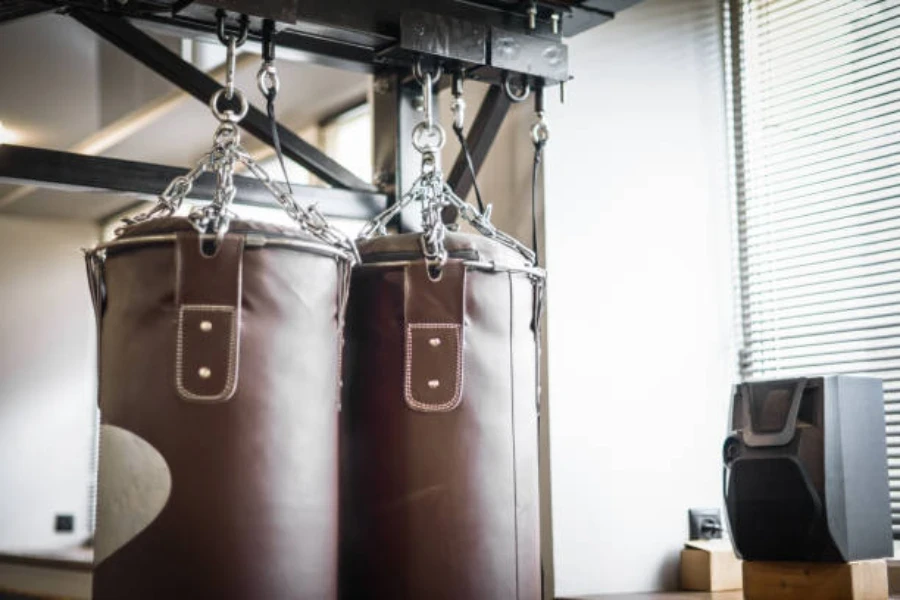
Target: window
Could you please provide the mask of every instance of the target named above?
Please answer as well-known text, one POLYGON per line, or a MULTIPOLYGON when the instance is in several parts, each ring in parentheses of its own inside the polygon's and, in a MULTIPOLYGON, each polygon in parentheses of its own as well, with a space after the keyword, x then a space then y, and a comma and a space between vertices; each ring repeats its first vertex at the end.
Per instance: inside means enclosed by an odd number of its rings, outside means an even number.
POLYGON ((900 0, 726 0, 731 49, 731 116, 733 121, 742 350, 739 369, 744 378, 764 378, 811 373, 867 373, 884 379, 894 534, 900 534, 900 0))
POLYGON ((320 123, 320 147, 329 155, 333 157, 355 174, 365 181, 372 181, 372 134, 373 130, 371 105, 366 102, 342 112, 320 123))

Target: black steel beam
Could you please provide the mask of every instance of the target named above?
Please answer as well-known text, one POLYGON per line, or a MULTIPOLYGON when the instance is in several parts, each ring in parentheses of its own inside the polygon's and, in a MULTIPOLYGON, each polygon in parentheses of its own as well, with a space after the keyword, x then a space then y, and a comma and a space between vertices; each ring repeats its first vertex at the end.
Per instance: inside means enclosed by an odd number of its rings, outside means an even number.
MULTIPOLYGON (((466 138, 476 175, 480 169, 511 105, 510 101, 501 86, 492 86, 485 96, 466 138)), ((461 149, 448 176, 448 182, 460 198, 465 198, 471 189, 473 184, 472 176, 468 169, 464 153, 461 149)))
POLYGON ((554 0, 553 9, 540 3, 533 29, 529 27, 525 2, 504 1, 500 3, 451 0, 312 0, 277 0, 262 2, 243 0, 207 0, 191 4, 174 16, 164 11, 149 12, 140 8, 140 3, 103 0, 54 0, 77 11, 129 18, 170 34, 208 37, 216 31, 216 5, 230 11, 229 24, 242 12, 249 14, 249 38, 258 41, 263 15, 279 20, 278 46, 287 50, 281 55, 343 68, 370 71, 385 68, 409 69, 421 55, 430 56, 454 68, 464 68, 483 81, 495 84, 502 82, 507 72, 543 80, 545 86, 569 79, 566 48, 550 17, 552 13, 571 15, 573 0, 554 0))
MULTIPOLYGON (((373 46, 326 38, 294 29, 283 29, 278 32, 276 39, 278 46, 278 60, 296 61, 355 72, 372 73, 378 60, 377 53, 373 46)), ((215 22, 197 19, 190 16, 179 16, 174 19, 164 15, 147 15, 139 17, 140 27, 145 31, 219 44, 215 22)), ((258 31, 253 29, 255 20, 251 19, 251 27, 248 37, 249 42, 260 43, 261 37, 258 31)))
MULTIPOLYGON (((75 19, 202 102, 207 103, 212 96, 222 85, 123 19, 81 10, 71 12, 75 19)), ((376 192, 376 188, 358 177, 341 165, 285 127, 279 124, 278 133, 284 154, 307 169, 325 182, 337 188, 376 192)), ((270 121, 265 113, 251 106, 246 116, 239 124, 242 128, 268 145, 273 145, 270 121)))
MULTIPOLYGON (((329 0, 204 0, 190 4, 173 17, 164 10, 149 10, 140 2, 100 0, 44 0, 62 6, 83 7, 173 24, 179 24, 202 30, 215 22, 213 15, 218 7, 235 14, 246 13, 255 21, 264 18, 275 19, 281 26, 306 32, 319 37, 378 47, 379 43, 372 44, 373 39, 399 38, 398 24, 402 14, 412 11, 425 11, 487 27, 496 26, 524 32, 528 21, 527 10, 531 2, 513 0, 371 0, 343 0, 336 2, 329 0)), ((571 36, 609 21, 619 12, 637 4, 642 0, 537 0, 536 34, 552 33, 550 14, 556 13, 562 16, 562 34, 571 36)))
MULTIPOLYGON (((0 182, 77 191, 113 192, 152 200, 177 176, 185 173, 188 169, 169 166, 12 145, 0 145, 0 182)), ((294 195, 303 204, 317 203, 325 216, 359 219, 368 219, 387 207, 387 197, 383 194, 360 191, 293 185, 294 195)), ((234 176, 237 192, 236 203, 255 206, 276 207, 278 203, 261 182, 252 177, 234 176)), ((215 192, 215 174, 205 173, 196 181, 189 199, 210 200, 215 192)))
POLYGON ((282 53, 282 58, 305 60, 338 68, 371 72, 385 68, 409 69, 421 54, 429 55, 445 63, 445 67, 465 68, 473 77, 492 84, 502 83, 507 73, 541 79, 546 87, 569 79, 567 53, 562 39, 611 20, 617 12, 637 4, 640 0, 441 0, 206 0, 189 3, 174 15, 160 7, 150 10, 145 2, 118 0, 43 0, 49 5, 128 18, 169 34, 203 39, 215 34, 217 8, 227 9, 229 24, 234 25, 241 12, 250 16, 249 39, 259 42, 263 18, 272 18, 278 22, 278 45, 288 51, 282 53), (528 10, 531 5, 537 10, 533 28, 529 23, 528 10))

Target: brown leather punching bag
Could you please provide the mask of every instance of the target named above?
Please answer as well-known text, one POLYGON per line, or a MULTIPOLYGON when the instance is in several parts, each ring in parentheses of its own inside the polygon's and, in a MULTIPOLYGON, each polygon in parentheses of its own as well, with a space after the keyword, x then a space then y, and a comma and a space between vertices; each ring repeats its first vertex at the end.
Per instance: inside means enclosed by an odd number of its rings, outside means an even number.
POLYGON ((99 402, 102 420, 93 598, 97 600, 249 600, 303 600, 335 598, 337 593, 338 466, 337 443, 340 339, 351 254, 298 229, 232 221, 224 237, 200 236, 189 218, 164 217, 129 226, 114 240, 89 253, 89 269, 99 325, 99 402))
POLYGON ((538 461, 538 325, 544 272, 507 244, 472 234, 445 233, 445 260, 437 278, 423 252, 426 237, 418 234, 387 235, 358 243, 363 262, 353 270, 348 316, 344 398, 342 406, 342 531, 341 598, 355 599, 537 600, 541 594, 538 461))

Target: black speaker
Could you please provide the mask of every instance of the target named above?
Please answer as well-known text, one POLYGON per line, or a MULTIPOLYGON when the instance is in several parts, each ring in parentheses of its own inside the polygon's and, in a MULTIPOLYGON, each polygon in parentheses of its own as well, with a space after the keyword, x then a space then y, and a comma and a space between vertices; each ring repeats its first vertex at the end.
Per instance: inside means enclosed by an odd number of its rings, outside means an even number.
POLYGON ((842 375, 752 382, 736 385, 732 399, 731 432, 723 447, 725 502, 736 554, 745 560, 772 561, 846 562, 892 556, 893 550, 886 444, 886 434, 882 382, 875 378, 842 375))

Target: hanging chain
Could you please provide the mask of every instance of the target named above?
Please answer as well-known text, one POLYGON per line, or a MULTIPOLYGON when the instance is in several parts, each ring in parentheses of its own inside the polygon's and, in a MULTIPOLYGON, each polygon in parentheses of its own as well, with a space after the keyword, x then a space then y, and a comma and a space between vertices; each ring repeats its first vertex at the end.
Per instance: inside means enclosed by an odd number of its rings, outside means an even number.
POLYGON ((235 215, 229 210, 237 192, 233 180, 236 161, 236 152, 240 147, 240 131, 237 124, 243 119, 249 109, 249 105, 242 91, 235 89, 236 55, 238 38, 230 34, 226 38, 226 67, 225 86, 210 98, 210 109, 220 122, 214 136, 213 147, 210 153, 210 169, 216 175, 216 187, 212 202, 204 207, 195 208, 188 217, 199 233, 214 233, 218 240, 222 239, 235 215), (224 110, 219 107, 223 96, 227 104, 224 110))
MULTIPOLYGON (((433 83, 441 74, 440 68, 433 72, 426 72, 419 61, 414 68, 414 74, 422 86, 424 105, 424 119, 413 128, 412 141, 414 148, 422 154, 422 170, 419 176, 400 200, 378 215, 363 228, 358 237, 363 240, 386 235, 388 225, 411 202, 421 203, 423 231, 421 239, 422 251, 428 267, 429 276, 436 280, 440 278, 440 269, 447 262, 448 254, 444 244, 447 230, 441 217, 443 208, 449 206, 455 208, 460 216, 482 234, 520 253, 532 265, 535 261, 535 253, 525 245, 496 228, 490 221, 490 206, 480 211, 459 197, 444 180, 438 157, 445 141, 444 128, 434 120, 433 95, 433 83)), ((455 102, 454 118, 461 124, 465 102, 455 102)))
POLYGON ((278 184, 272 180, 270 174, 255 161, 245 149, 238 147, 236 157, 266 188, 273 196, 288 216, 304 230, 322 241, 345 250, 353 256, 356 261, 360 263, 360 258, 355 245, 348 236, 331 225, 320 211, 315 203, 305 207, 294 198, 293 194, 286 190, 279 189, 278 184))
POLYGON ((216 187, 212 202, 202 207, 198 207, 191 211, 189 218, 199 233, 215 233, 219 241, 224 236, 234 215, 229 209, 236 194, 236 190, 233 180, 235 164, 235 154, 240 147, 240 134, 236 123, 225 119, 219 126, 215 132, 213 148, 209 155, 209 170, 215 173, 216 179, 216 187))
MULTIPOLYGON (((238 124, 247 114, 249 105, 242 91, 235 87, 236 48, 246 40, 248 21, 241 17, 242 30, 238 36, 224 33, 224 14, 220 13, 219 32, 227 48, 225 86, 213 94, 209 103, 212 113, 221 122, 215 131, 212 149, 202 157, 190 171, 173 179, 158 198, 157 204, 144 213, 123 221, 127 226, 156 218, 172 216, 179 210, 199 177, 205 173, 215 173, 216 188, 211 202, 190 212, 188 218, 200 234, 215 234, 220 241, 228 230, 231 221, 235 216, 230 210, 237 191, 233 181, 236 164, 242 164, 262 183, 292 220, 304 231, 323 242, 343 250, 359 263, 359 253, 350 238, 329 224, 315 204, 305 207, 296 200, 290 190, 283 190, 242 146, 238 124), (220 107, 224 98, 226 102, 225 108, 220 107)), ((277 92, 279 84, 274 64, 264 64, 257 77, 262 93, 277 92)))
POLYGON ((205 154, 187 174, 176 176, 159 195, 156 204, 143 213, 130 217, 122 219, 123 226, 116 229, 114 233, 119 236, 124 230, 124 226, 129 226, 160 217, 170 217, 180 209, 184 199, 189 195, 197 179, 204 173, 210 171, 210 154, 205 154))
POLYGON ((430 278, 437 281, 441 276, 441 270, 449 257, 445 246, 446 228, 441 215, 446 203, 443 194, 444 180, 440 165, 440 153, 446 141, 446 133, 442 126, 435 121, 433 84, 442 77, 440 67, 433 71, 425 71, 420 60, 415 66, 414 75, 421 84, 423 99, 423 121, 415 126, 412 133, 413 145, 422 155, 422 173, 418 196, 421 208, 423 231, 420 241, 430 278))
MULTIPOLYGON (((473 206, 457 196, 449 185, 444 182, 438 192, 444 205, 454 206, 459 212, 459 216, 470 224, 480 233, 486 237, 493 239, 521 254, 529 263, 534 264, 535 254, 530 248, 513 237, 496 228, 490 220, 489 210, 483 215, 473 206)), ((362 229, 359 238, 364 240, 386 235, 388 225, 409 204, 436 193, 433 184, 428 178, 426 173, 416 179, 402 199, 377 216, 362 229)))

